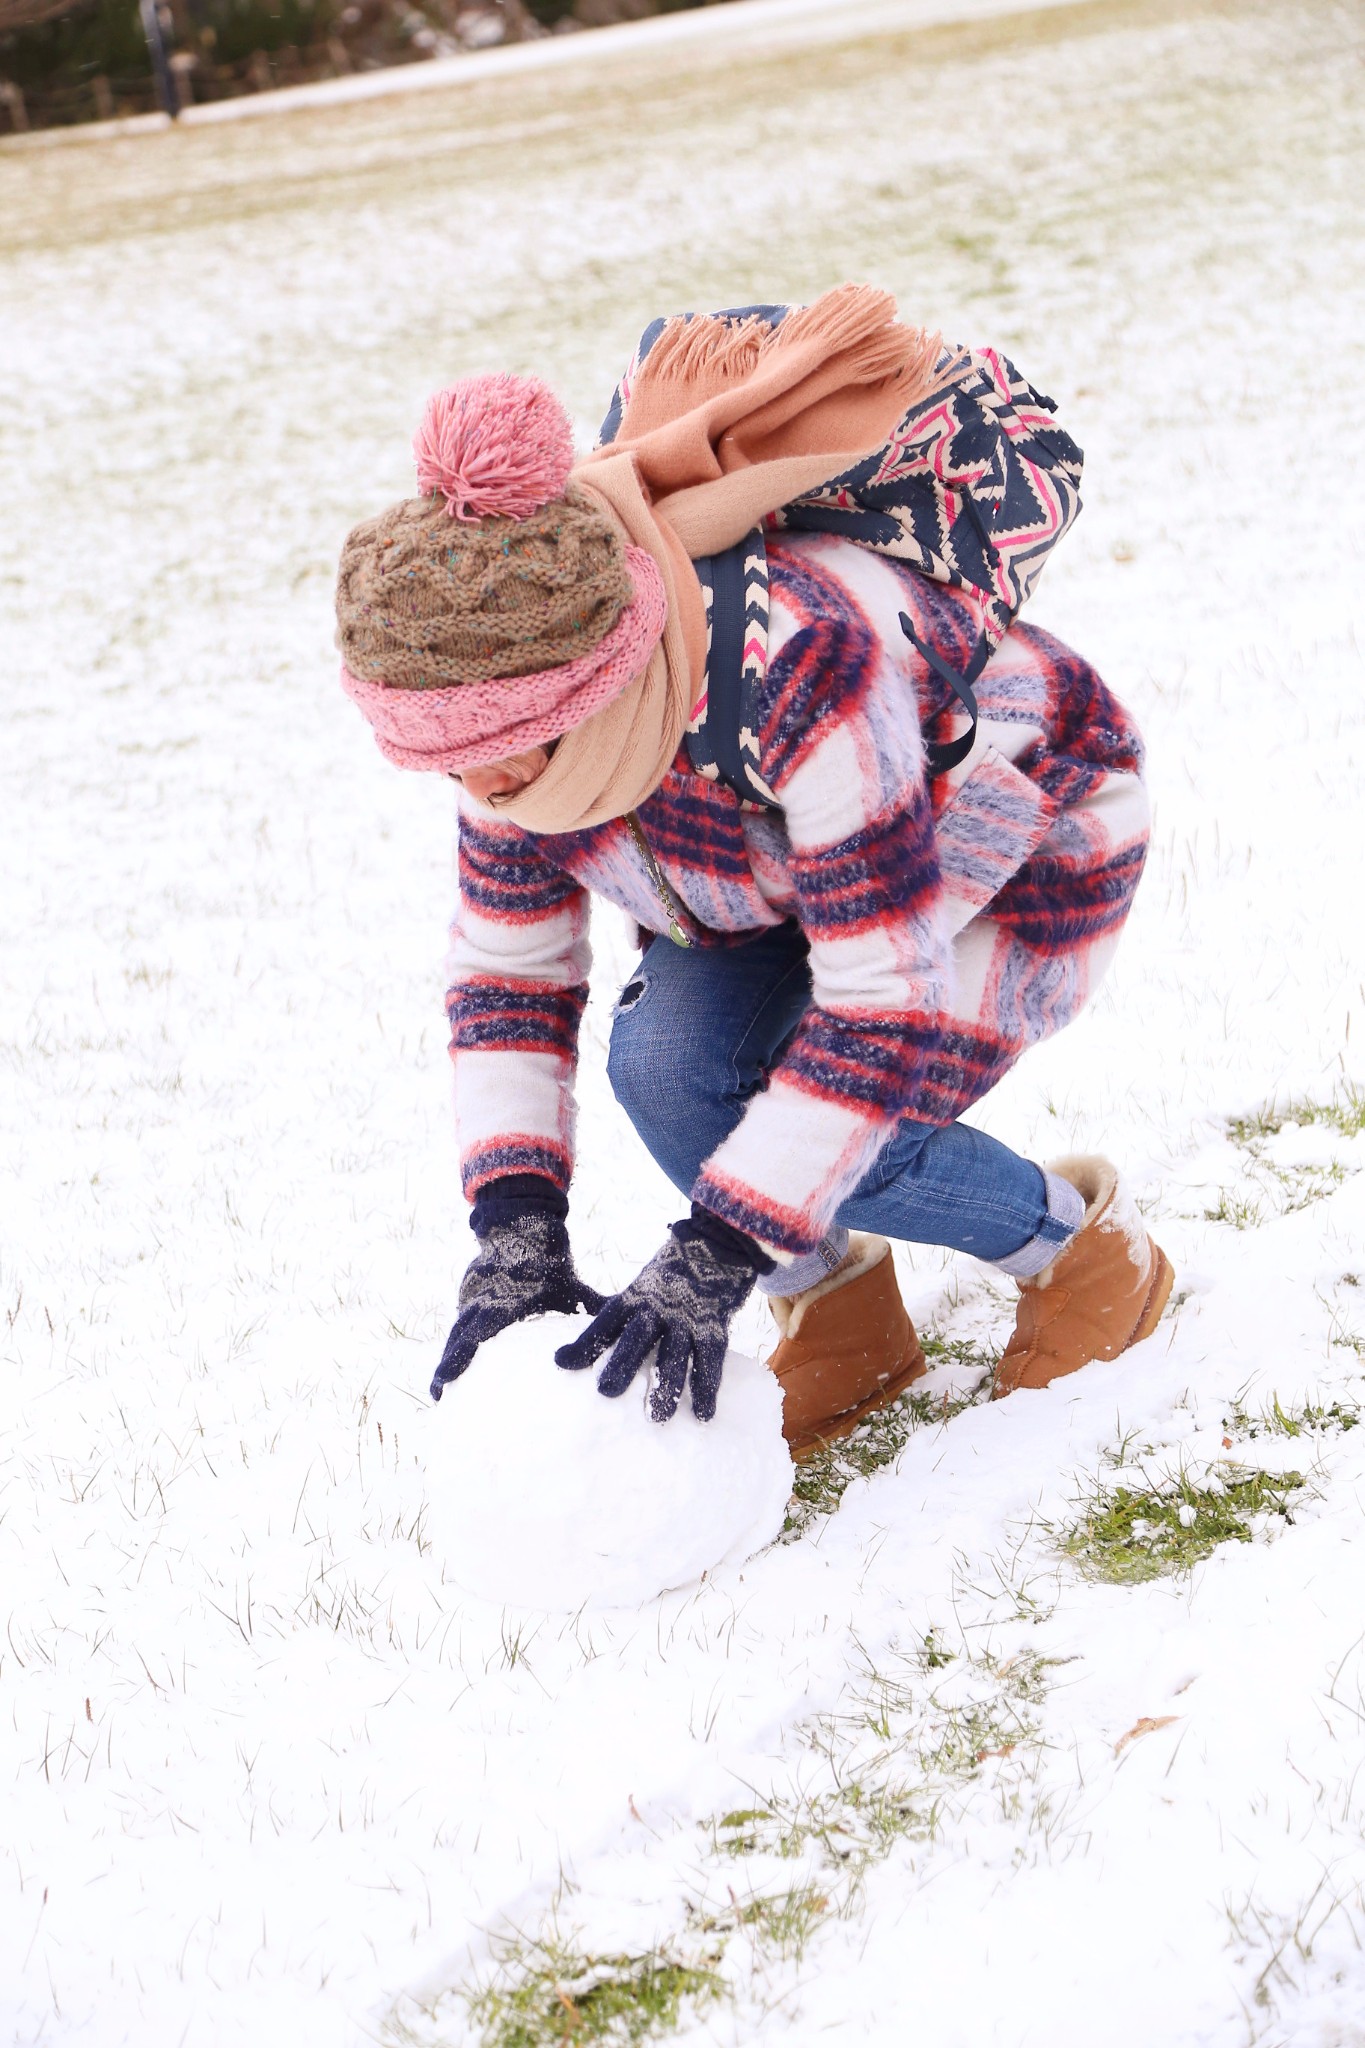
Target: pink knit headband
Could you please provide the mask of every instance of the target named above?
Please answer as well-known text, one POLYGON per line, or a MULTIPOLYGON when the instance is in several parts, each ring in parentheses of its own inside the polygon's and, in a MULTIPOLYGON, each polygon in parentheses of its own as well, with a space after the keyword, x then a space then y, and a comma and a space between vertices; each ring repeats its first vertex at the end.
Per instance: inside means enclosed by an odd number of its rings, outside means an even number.
POLYGON ((642 676, 663 631, 668 609, 662 574, 647 551, 628 545, 625 554, 635 594, 605 638, 585 657, 539 673, 429 690, 400 689, 356 678, 342 665, 341 684, 370 722, 382 753, 399 767, 449 774, 503 759, 557 737, 588 718, 642 676))

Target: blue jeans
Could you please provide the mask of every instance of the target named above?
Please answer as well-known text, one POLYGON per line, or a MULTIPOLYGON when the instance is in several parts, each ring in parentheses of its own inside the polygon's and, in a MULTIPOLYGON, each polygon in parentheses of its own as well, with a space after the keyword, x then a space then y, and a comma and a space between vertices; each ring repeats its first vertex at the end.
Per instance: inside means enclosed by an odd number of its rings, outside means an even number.
MULTIPOLYGON (((680 1191, 689 1195, 703 1164, 738 1123, 750 1097, 763 1088, 812 998, 807 944, 796 925, 788 922, 739 947, 683 949, 656 937, 617 1001, 607 1066, 612 1089, 653 1158, 680 1191)), ((969 1125, 938 1127, 907 1119, 900 1121, 868 1174, 837 1210, 836 1224, 818 1250, 766 1276, 770 1292, 795 1293, 814 1283, 843 1259, 850 1229, 966 1251, 1023 1279, 1048 1265, 1082 1220, 1083 1201, 1073 1188, 969 1125)))

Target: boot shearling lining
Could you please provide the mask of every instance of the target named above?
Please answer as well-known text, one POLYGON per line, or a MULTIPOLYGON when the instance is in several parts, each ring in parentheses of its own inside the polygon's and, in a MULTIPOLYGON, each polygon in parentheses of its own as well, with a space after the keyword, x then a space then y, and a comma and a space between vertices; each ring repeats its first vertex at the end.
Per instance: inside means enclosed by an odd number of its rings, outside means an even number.
POLYGON ((890 1244, 887 1239, 871 1234, 851 1233, 848 1254, 844 1263, 833 1273, 813 1287, 794 1297, 771 1295, 767 1298, 779 1331, 784 1338, 793 1338, 799 1330, 807 1307, 851 1281, 872 1270, 885 1257, 890 1255, 890 1244))
MULTIPOLYGON (((1048 1163, 1047 1170, 1074 1187, 1087 1205, 1077 1236, 1094 1222, 1119 1191, 1117 1169, 1101 1155, 1067 1155, 1048 1163)), ((1056 1268, 1055 1260, 1034 1277, 1019 1282, 1020 1288, 1045 1289, 1052 1285, 1056 1268)), ((1074 1236, 1068 1244, 1075 1244, 1074 1236)))
POLYGON ((1109 1161, 1100 1155, 1069 1155, 1050 1162, 1047 1169, 1076 1188, 1086 1203, 1086 1211, 1081 1228, 1091 1223, 1116 1190, 1118 1172, 1109 1161))

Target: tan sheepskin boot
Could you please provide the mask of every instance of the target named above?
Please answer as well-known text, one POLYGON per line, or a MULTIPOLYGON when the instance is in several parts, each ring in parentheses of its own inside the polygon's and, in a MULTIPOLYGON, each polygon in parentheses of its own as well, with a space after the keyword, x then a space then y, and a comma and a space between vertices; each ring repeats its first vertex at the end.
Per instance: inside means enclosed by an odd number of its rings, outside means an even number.
POLYGON ((1101 1157, 1081 1155, 1054 1161, 1048 1170, 1076 1188, 1086 1204, 1082 1225, 1049 1266, 1032 1278, 1021 1280, 1015 1331, 997 1366, 993 1398, 1000 1398, 1022 1388, 1039 1389, 1093 1361, 1109 1361, 1153 1332, 1171 1292, 1175 1275, 1169 1259, 1147 1233, 1131 1197, 1113 1166, 1101 1157))
POLYGON ((767 1362, 783 1387, 784 1433, 793 1457, 799 1460, 825 1443, 847 1436, 864 1417, 891 1403, 911 1382, 927 1372, 927 1363, 900 1296, 888 1240, 854 1233, 845 1263, 820 1283, 795 1297, 768 1297, 782 1338, 767 1362))

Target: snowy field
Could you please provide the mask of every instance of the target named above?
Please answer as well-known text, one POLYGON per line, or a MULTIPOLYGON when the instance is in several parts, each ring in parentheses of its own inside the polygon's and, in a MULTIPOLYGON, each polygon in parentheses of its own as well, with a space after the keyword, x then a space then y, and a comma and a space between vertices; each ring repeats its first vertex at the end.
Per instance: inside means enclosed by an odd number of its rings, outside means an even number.
MULTIPOLYGON (((116 2048, 505 2048, 600 2039, 982 2048, 1359 2048, 1365 2031, 1365 1235, 1365 945, 1361 932, 1362 661, 1365 19, 1357 6, 1118 1, 951 28, 864 35, 850 3, 847 43, 690 46, 180 132, 0 148, 0 634, 4 648, 0 932, 0 2042, 116 2048), (469 1601, 429 1536, 427 1465, 446 1421, 424 1397, 469 1250, 449 1125, 440 962, 452 888, 449 792, 387 768, 335 680, 330 579, 346 527, 412 487, 406 443, 428 389, 464 371, 504 366, 552 376, 588 435, 639 327, 658 310, 812 295, 848 274, 889 284, 907 316, 1005 347, 1058 402, 1087 455, 1086 509, 1032 610, 1095 661, 1146 729, 1157 815, 1152 861, 1118 965, 1095 1007, 983 1106, 989 1128, 1036 1155, 1100 1146, 1126 1165, 1180 1274, 1173 1313, 1138 1351, 1046 1392, 986 1405, 980 1383, 1011 1322, 1009 1291, 945 1255, 903 1259, 906 1297, 934 1358, 927 1394, 802 1488, 785 1541, 647 1609, 546 1618, 469 1601)), ((602 1074, 608 1003, 629 955, 605 916, 586 1045, 575 1249, 589 1279, 624 1283, 679 1207, 622 1122, 602 1074)))

